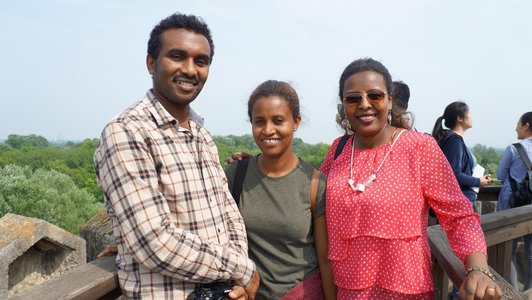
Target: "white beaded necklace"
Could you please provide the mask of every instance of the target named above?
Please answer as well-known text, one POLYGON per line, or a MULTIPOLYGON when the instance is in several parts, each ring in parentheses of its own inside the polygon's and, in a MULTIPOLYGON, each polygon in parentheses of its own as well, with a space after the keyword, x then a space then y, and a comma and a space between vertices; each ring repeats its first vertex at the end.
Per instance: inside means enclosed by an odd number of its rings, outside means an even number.
POLYGON ((377 174, 390 153, 394 146, 396 142, 405 130, 406 129, 402 129, 394 139, 395 133, 394 131, 394 136, 392 136, 392 143, 389 150, 387 152, 377 168, 374 171, 363 183, 358 183, 355 187, 355 182, 353 178, 353 167, 354 147, 356 136, 356 132, 353 138, 351 155, 350 164, 350 178, 348 179, 348 183, 352 190, 356 192, 364 192, 367 186, 369 186, 376 178, 377 174))

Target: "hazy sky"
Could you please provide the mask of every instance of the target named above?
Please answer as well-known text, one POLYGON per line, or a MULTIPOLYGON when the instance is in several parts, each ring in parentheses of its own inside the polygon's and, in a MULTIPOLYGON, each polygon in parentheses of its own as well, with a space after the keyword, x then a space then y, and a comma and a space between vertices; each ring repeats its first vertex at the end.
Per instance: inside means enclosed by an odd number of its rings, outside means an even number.
POLYGON ((468 146, 479 144, 500 148, 516 141, 515 126, 520 114, 531 110, 532 30, 532 1, 287 1, 128 1, 79 0, 15 1, 1 0, 0 5, 0 35, 3 39, 1 49, 0 140, 11 134, 38 134, 50 139, 78 140, 98 137, 106 121, 142 97, 152 84, 145 65, 146 45, 150 31, 161 19, 177 11, 202 16, 211 28, 215 45, 215 56, 205 88, 192 105, 205 119, 205 126, 214 135, 243 134, 250 133, 246 104, 248 95, 261 82, 268 79, 286 80, 293 83, 302 101, 303 124, 296 136, 309 143, 329 143, 341 133, 334 121, 338 90, 338 79, 344 67, 356 58, 373 57, 388 67, 394 79, 406 82, 411 88, 410 110, 416 115, 415 126, 421 131, 430 132, 436 119, 450 102, 461 99, 470 105, 474 126, 465 136, 468 146))

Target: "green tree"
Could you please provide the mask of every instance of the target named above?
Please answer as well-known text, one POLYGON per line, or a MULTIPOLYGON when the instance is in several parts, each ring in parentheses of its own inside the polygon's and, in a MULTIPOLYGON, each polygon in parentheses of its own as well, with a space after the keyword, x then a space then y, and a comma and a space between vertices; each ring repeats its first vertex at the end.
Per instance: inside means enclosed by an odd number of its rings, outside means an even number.
POLYGON ((92 158, 98 142, 98 139, 87 139, 80 143, 66 143, 64 147, 51 146, 41 147, 28 147, 16 148, 12 147, 4 151, 0 151, 0 166, 5 166, 11 164, 22 166, 28 166, 33 170, 41 169, 50 170, 55 170, 70 176, 79 188, 83 189, 92 194, 97 202, 103 203, 103 195, 96 182, 96 178, 93 160, 92 158))
POLYGON ((93 195, 77 187, 70 177, 54 170, 45 170, 41 169, 33 170, 27 166, 6 165, 0 168, 0 215, 11 213, 42 219, 47 221, 75 234, 79 233, 79 227, 104 206, 96 202, 93 195))
POLYGON ((473 153, 477 159, 477 163, 484 167, 486 174, 491 174, 494 178, 496 175, 496 170, 499 162, 501 158, 501 154, 491 147, 487 147, 480 144, 476 144, 472 149, 473 153))
POLYGON ((8 151, 13 149, 14 148, 10 146, 10 145, 3 142, 0 142, 0 152, 8 151))
POLYGON ((7 144, 16 149, 20 149, 24 147, 46 147, 50 146, 50 145, 49 141, 45 138, 41 136, 33 134, 29 135, 17 135, 11 134, 5 142, 7 144))

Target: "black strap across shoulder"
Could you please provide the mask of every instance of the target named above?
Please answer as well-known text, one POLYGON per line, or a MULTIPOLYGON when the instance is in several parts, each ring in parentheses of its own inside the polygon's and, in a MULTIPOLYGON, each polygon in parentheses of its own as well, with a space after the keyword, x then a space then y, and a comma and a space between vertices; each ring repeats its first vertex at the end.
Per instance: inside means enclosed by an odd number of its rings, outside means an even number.
POLYGON ((521 158, 524 162, 528 170, 531 170, 532 166, 532 165, 526 152, 523 146, 519 143, 514 143, 513 145, 517 150, 521 158))
POLYGON ((235 173, 233 180, 233 184, 232 188, 231 193, 235 202, 236 202, 237 206, 239 206, 240 196, 242 192, 243 186, 243 182, 244 182, 247 170, 248 169, 249 159, 242 159, 237 162, 235 173))
POLYGON ((345 134, 340 140, 335 151, 334 160, 341 154, 346 143, 350 136, 351 135, 345 134))
MULTIPOLYGON (((532 170, 531 162, 530 161, 523 146, 519 143, 514 143, 513 145, 516 149, 521 158, 525 164, 528 170, 532 170)), ((510 182, 510 186, 512 191, 516 191, 517 189, 517 182, 510 176, 509 175, 510 182)))

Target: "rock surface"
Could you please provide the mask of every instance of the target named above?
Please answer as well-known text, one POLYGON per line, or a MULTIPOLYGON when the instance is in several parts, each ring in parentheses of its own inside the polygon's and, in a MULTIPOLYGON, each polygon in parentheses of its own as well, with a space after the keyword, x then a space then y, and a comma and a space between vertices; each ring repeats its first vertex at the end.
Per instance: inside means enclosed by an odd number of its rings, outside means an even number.
POLYGON ((80 236, 86 240, 87 248, 86 250, 87 254, 87 261, 91 261, 95 259, 98 253, 99 253, 108 246, 115 245, 114 238, 112 232, 112 227, 108 216, 106 210, 101 210, 93 217, 83 225, 80 229, 80 236))

